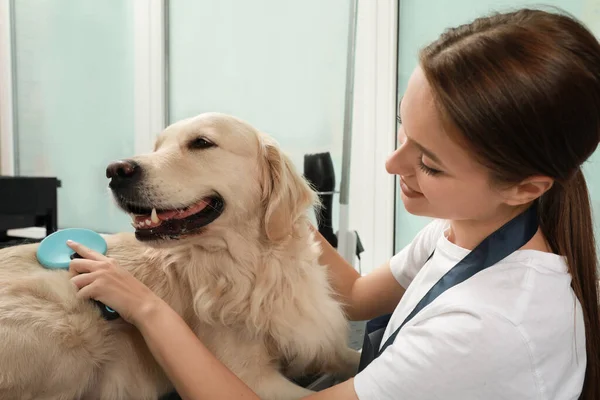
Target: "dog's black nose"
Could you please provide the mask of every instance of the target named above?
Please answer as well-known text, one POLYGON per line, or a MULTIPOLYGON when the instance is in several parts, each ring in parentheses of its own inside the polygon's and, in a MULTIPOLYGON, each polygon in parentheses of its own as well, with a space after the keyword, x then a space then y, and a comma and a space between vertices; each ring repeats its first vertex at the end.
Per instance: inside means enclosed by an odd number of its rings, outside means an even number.
POLYGON ((135 161, 129 160, 119 160, 108 165, 106 172, 106 177, 112 180, 112 182, 118 181, 123 182, 125 181, 130 182, 138 179, 141 173, 141 167, 135 161))

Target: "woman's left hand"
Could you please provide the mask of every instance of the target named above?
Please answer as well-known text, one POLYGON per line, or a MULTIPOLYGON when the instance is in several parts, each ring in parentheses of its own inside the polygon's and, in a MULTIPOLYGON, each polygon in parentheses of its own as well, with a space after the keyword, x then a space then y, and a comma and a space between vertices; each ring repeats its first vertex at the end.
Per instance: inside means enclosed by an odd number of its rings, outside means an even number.
POLYGON ((143 312, 161 300, 146 286, 118 264, 116 260, 112 259, 75 242, 69 241, 66 244, 83 258, 77 258, 71 261, 69 270, 75 275, 70 279, 78 289, 78 297, 95 299, 118 312, 122 318, 135 325, 143 312))

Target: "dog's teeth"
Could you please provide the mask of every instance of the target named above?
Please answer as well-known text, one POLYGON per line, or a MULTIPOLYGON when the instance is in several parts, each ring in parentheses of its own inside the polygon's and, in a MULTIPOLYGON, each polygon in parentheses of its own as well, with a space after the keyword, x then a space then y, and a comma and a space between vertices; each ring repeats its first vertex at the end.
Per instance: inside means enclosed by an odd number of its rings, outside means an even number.
POLYGON ((134 214, 129 214, 132 220, 134 225, 136 224, 136 215, 134 214))
POLYGON ((152 223, 153 222, 149 219, 148 218, 145 222, 147 226, 150 226, 152 223))
POLYGON ((151 221, 156 224, 156 222, 157 224, 160 220, 157 215, 156 209, 154 208, 153 207, 151 214, 151 221))

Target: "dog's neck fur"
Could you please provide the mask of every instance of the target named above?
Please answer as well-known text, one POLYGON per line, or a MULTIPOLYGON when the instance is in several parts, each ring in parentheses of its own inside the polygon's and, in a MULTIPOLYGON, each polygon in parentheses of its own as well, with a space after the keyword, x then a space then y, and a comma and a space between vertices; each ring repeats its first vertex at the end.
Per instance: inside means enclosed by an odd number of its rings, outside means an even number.
POLYGON ((210 227, 194 243, 166 249, 148 249, 144 256, 160 260, 153 265, 161 265, 164 278, 163 282, 145 282, 143 270, 137 271, 136 276, 149 286, 168 303, 192 326, 199 319, 200 324, 234 326, 250 324, 253 331, 265 331, 268 319, 261 317, 278 299, 270 299, 268 294, 282 292, 273 290, 274 286, 284 286, 291 297, 297 280, 309 279, 310 275, 306 268, 317 264, 320 249, 314 240, 307 217, 303 216, 294 224, 291 234, 277 243, 269 242, 264 236, 261 219, 248 220, 232 229, 210 227), (264 299, 260 304, 250 303, 249 298, 264 299), (255 291, 262 291, 261 296, 250 296, 255 291), (173 290, 176 286, 173 282, 178 282, 178 293, 173 290), (281 268, 287 269, 286 274, 282 273, 281 268), (182 287, 181 282, 187 283, 182 287))

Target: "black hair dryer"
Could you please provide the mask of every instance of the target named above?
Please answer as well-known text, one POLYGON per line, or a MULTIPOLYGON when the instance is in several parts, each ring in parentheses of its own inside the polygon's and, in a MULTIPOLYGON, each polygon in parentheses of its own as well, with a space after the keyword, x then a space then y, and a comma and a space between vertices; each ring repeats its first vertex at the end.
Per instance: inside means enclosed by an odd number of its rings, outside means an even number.
POLYGON ((329 152, 324 153, 310 154, 304 155, 304 176, 313 186, 319 197, 322 207, 319 209, 315 210, 318 227, 318 230, 325 239, 336 249, 338 245, 338 240, 336 235, 333 230, 333 223, 332 219, 333 211, 333 197, 335 190, 335 173, 332 159, 329 152))

